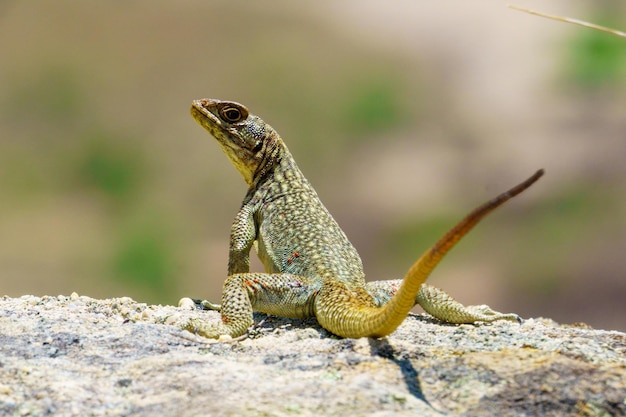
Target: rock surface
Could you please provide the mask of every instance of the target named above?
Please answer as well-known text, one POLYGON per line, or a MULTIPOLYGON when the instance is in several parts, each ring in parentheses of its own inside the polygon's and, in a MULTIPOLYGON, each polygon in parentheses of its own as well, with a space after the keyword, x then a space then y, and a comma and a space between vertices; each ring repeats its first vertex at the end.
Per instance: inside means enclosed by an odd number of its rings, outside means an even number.
POLYGON ((99 300, 73 294, 69 296, 0 298, 0 415, 17 416, 109 416, 365 416, 607 416, 626 415, 626 334, 614 331, 593 330, 583 325, 561 326, 548 319, 530 319, 521 324, 503 322, 478 326, 441 324, 424 315, 411 315, 395 333, 384 339, 339 339, 329 334, 313 320, 300 321, 269 317, 253 329, 246 340, 229 343, 205 344, 192 340, 196 337, 175 327, 193 316, 205 316, 207 320, 219 320, 219 314, 167 306, 150 306, 125 298, 99 300))

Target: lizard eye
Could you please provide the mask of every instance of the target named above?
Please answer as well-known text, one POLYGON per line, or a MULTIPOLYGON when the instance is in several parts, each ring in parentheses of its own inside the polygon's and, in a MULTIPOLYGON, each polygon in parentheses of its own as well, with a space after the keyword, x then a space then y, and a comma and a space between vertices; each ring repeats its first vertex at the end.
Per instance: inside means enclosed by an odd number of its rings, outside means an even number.
POLYGON ((247 113, 243 111, 239 108, 232 105, 227 105, 219 108, 219 114, 221 118, 230 123, 236 123, 241 121, 247 117, 247 113))

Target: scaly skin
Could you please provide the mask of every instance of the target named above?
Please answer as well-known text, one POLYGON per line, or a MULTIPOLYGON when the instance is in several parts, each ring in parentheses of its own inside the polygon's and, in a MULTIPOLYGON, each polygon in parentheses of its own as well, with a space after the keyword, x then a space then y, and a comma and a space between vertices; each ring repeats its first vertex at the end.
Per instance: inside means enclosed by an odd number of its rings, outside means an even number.
POLYGON ((211 99, 194 100, 190 111, 194 119, 217 139, 218 143, 249 186, 248 191, 231 228, 228 275, 224 285, 221 308, 222 323, 209 325, 198 319, 190 321, 184 328, 209 338, 218 338, 223 335, 234 337, 244 334, 253 322, 252 310, 280 316, 299 318, 314 316, 323 327, 336 335, 352 338, 386 336, 397 328, 415 304, 419 304, 429 313, 442 320, 453 323, 489 322, 502 319, 521 321, 518 315, 498 313, 485 306, 463 306, 441 290, 422 284, 443 257, 486 214, 532 185, 543 173, 542 169, 522 183, 476 209, 445 235, 412 266, 402 280, 379 281, 366 283, 360 257, 344 233, 321 202, 313 188, 303 175, 282 140, 274 129, 238 103, 211 99), (253 246, 266 269, 266 273, 249 273, 249 253, 253 246))

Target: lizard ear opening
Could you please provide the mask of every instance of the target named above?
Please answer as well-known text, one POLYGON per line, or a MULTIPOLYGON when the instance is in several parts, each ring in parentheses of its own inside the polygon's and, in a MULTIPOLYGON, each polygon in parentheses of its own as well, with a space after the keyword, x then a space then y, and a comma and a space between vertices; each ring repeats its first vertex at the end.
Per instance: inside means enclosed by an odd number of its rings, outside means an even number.
POLYGON ((222 103, 218 107, 218 112, 220 117, 225 121, 229 123, 236 123, 240 122, 248 117, 248 111, 244 107, 236 105, 232 103, 222 103))

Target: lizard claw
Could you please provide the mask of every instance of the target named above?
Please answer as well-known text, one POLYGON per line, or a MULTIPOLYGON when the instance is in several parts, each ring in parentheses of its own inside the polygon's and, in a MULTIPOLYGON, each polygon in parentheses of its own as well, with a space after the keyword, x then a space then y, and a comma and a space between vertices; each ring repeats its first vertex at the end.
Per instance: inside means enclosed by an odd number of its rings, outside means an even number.
POLYGON ((222 307, 221 304, 219 304, 213 303, 207 300, 201 300, 203 301, 195 300, 200 302, 195 304, 199 304, 200 307, 205 310, 221 311, 222 307))
POLYGON ((221 304, 213 303, 207 300, 195 299, 184 297, 179 300, 178 306, 184 308, 192 310, 193 309, 221 311, 221 304))

